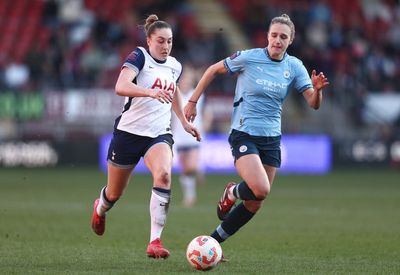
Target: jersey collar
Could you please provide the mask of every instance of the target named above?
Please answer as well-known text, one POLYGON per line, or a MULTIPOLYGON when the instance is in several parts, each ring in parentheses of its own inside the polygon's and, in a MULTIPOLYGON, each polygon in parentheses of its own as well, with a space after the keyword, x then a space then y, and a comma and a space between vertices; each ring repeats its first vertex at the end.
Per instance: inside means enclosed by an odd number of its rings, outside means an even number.
POLYGON ((162 60, 160 60, 155 58, 151 55, 149 50, 147 48, 146 52, 147 51, 149 55, 153 58, 153 60, 160 64, 164 64, 167 60, 168 59, 162 60))
POLYGON ((280 62, 284 60, 287 55, 287 53, 285 52, 282 59, 280 60, 275 59, 271 58, 268 52, 267 48, 264 48, 264 51, 268 59, 269 59, 274 62, 280 62))

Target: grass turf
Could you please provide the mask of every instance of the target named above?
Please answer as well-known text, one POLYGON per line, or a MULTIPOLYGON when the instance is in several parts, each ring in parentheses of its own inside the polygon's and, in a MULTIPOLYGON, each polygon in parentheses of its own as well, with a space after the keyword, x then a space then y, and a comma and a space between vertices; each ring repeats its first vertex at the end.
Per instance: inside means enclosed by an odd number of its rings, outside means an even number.
MULTIPOLYGON (((168 260, 155 260, 146 258, 145 251, 149 236, 149 222, 148 205, 152 180, 147 175, 135 175, 122 198, 108 214, 106 234, 100 238, 91 231, 90 224, 93 201, 106 181, 106 176, 95 168, 7 169, 2 168, 0 174, 0 274, 192 274, 198 272, 189 266, 185 258, 186 244, 197 235, 210 234, 219 223, 216 217, 216 203, 228 179, 240 180, 235 176, 207 176, 205 185, 199 188, 199 201, 193 209, 186 209, 180 206, 181 195, 178 182, 174 176, 173 200, 163 237, 164 245, 172 251, 168 260)), ((400 175, 398 171, 380 170, 342 170, 323 176, 278 175, 264 206, 251 222, 230 239, 222 245, 224 255, 231 261, 219 265, 209 273, 216 274, 400 274, 400 175)))

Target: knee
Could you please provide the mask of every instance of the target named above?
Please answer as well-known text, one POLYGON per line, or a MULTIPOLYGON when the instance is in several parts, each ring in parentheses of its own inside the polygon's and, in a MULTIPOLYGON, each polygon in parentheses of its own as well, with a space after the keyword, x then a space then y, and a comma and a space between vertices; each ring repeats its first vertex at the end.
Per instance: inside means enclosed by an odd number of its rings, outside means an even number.
POLYGON ((170 171, 164 170, 157 172, 157 174, 154 178, 155 182, 155 185, 161 187, 165 188, 170 186, 171 180, 171 175, 170 171))
POLYGON ((253 191, 254 194, 257 199, 257 200, 261 201, 265 200, 268 195, 270 192, 270 187, 269 183, 263 183, 265 184, 257 185, 257 187, 253 191))

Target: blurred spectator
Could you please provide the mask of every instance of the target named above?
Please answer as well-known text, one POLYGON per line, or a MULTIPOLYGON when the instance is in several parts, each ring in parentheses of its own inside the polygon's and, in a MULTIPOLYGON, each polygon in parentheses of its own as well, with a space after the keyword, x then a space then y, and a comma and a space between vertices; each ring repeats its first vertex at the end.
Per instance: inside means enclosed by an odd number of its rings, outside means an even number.
POLYGON ((47 0, 49 1, 45 1, 43 13, 43 22, 46 26, 53 27, 57 25, 59 20, 58 15, 59 8, 58 1, 54 0, 47 0))
MULTIPOLYGON (((182 60, 190 62, 200 69, 210 65, 213 60, 218 60, 230 53, 223 30, 212 35, 203 33, 198 25, 195 11, 190 1, 184 0, 163 1, 159 0, 126 0, 122 1, 104 0, 37 0, 24 2, 25 7, 22 12, 41 8, 39 12, 12 17, 18 5, 8 4, 8 10, 4 18, 0 18, 3 30, 12 30, 13 35, 4 35, 0 42, 0 87, 13 89, 58 90, 89 87, 113 88, 122 58, 126 56, 133 47, 146 43, 141 28, 145 14, 156 13, 171 22, 174 34, 174 49, 173 55, 182 60), (15 44, 14 36, 23 41, 22 31, 30 25, 27 20, 35 16, 41 16, 37 28, 29 29, 26 33, 34 32, 35 36, 25 51, 14 51, 11 45, 15 44)), ((370 93, 400 93, 400 2, 392 0, 300 0, 296 1, 284 0, 220 0, 234 19, 242 26, 243 32, 256 47, 264 47, 266 40, 266 22, 273 17, 283 13, 289 13, 296 25, 296 38, 290 49, 290 53, 302 59, 306 67, 317 67, 324 71, 332 82, 330 88, 334 92, 326 94, 347 113, 363 107, 362 99, 370 93), (353 104, 346 102, 346 98, 353 98, 357 102, 353 104)), ((234 88, 232 82, 224 78, 210 86, 212 93, 231 93, 234 88)), ((359 119, 355 119, 355 125, 363 122, 359 119)))
POLYGON ((7 64, 5 68, 4 78, 5 84, 8 89, 15 90, 19 89, 24 90, 29 81, 29 76, 30 74, 29 69, 26 64, 23 63, 17 60, 14 60, 7 64))
POLYGON ((40 50, 38 44, 34 44, 32 48, 29 50, 25 59, 25 62, 30 72, 30 80, 31 88, 36 91, 39 87, 42 79, 43 74, 43 70, 44 52, 40 50))
POLYGON ((84 5, 84 1, 80 0, 64 0, 62 1, 58 1, 59 7, 59 19, 60 19, 62 23, 73 23, 79 21, 82 17, 83 19, 84 5))

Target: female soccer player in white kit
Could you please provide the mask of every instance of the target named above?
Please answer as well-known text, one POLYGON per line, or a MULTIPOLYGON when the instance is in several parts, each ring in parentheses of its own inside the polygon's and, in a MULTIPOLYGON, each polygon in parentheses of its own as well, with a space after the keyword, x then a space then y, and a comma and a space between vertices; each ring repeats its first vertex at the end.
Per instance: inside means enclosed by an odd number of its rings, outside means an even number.
MULTIPOLYGON (((202 183, 203 177, 201 163, 201 145, 192 138, 183 128, 176 116, 174 114, 172 122, 172 126, 173 136, 180 166, 180 174, 179 179, 181 186, 183 197, 182 203, 184 207, 189 207, 193 206, 196 200, 196 190, 198 185, 202 183)), ((193 92, 196 79, 196 70, 190 64, 185 64, 179 83, 183 103, 187 103, 193 92)), ((203 136, 204 129, 209 126, 203 124, 209 124, 211 120, 211 112, 204 113, 204 97, 200 97, 197 103, 197 107, 199 111, 198 115, 194 121, 194 125, 200 132, 203 136), (205 119, 203 122, 203 116, 205 119)))
POLYGON ((101 190, 99 198, 95 200, 92 221, 92 228, 97 235, 103 235, 105 228, 105 221, 106 213, 121 196, 128 183, 131 173, 142 156, 153 177, 153 187, 150 202, 150 214, 151 220, 150 241, 147 248, 147 256, 154 258, 167 258, 170 253, 161 243, 161 234, 165 224, 170 200, 172 156, 172 150, 173 140, 171 130, 171 105, 184 129, 200 142, 200 135, 196 128, 187 121, 183 114, 182 106, 179 89, 176 85, 182 70, 181 64, 174 58, 170 56, 173 36, 170 25, 164 21, 160 21, 156 15, 149 15, 144 26, 147 38, 148 50, 138 47, 127 57, 123 65, 115 87, 116 94, 125 97, 125 103, 122 113, 115 121, 113 137, 109 147, 108 156, 108 178, 107 185, 101 190))

